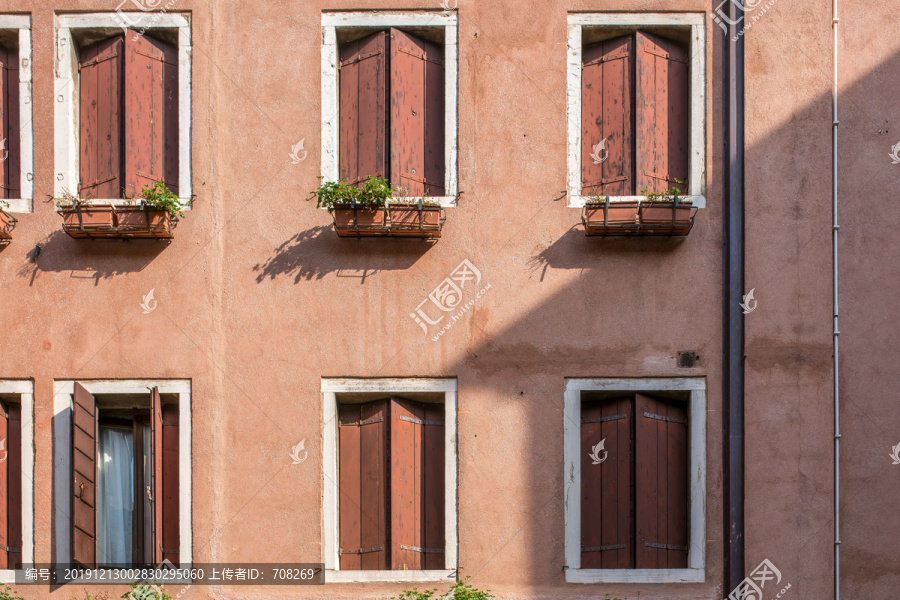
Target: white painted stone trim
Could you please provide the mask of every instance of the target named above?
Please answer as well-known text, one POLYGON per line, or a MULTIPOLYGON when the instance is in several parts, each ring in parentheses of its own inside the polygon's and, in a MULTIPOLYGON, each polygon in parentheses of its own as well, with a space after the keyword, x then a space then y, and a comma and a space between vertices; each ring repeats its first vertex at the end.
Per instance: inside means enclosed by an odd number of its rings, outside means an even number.
POLYGON ((445 89, 445 184, 446 196, 429 198, 446 207, 456 206, 458 195, 458 39, 457 16, 455 12, 413 11, 374 11, 360 12, 322 13, 322 125, 321 174, 325 181, 336 181, 339 177, 339 93, 337 27, 444 27, 445 89))
POLYGON ((456 379, 402 378, 366 379, 344 378, 322 379, 323 427, 323 560, 325 567, 325 582, 431 582, 455 580, 458 556, 458 473, 457 440, 458 404, 456 379), (444 393, 445 422, 445 570, 367 571, 340 571, 339 540, 339 488, 337 394, 350 392, 398 393, 411 392, 431 392, 444 393))
POLYGON ((599 379, 567 379, 564 400, 565 560, 566 568, 566 581, 570 583, 675 583, 704 582, 706 575, 706 383, 705 378, 603 378, 599 379), (689 408, 690 454, 689 458, 690 488, 690 544, 687 569, 581 569, 580 427, 581 419, 581 392, 588 390, 608 390, 626 392, 644 392, 682 390, 690 392, 689 408))
MULTIPOLYGON (((55 104, 55 172, 54 195, 60 197, 65 189, 76 195, 80 176, 79 161, 79 130, 77 53, 73 44, 71 29, 119 28, 126 22, 139 29, 178 28, 179 84, 179 183, 180 202, 186 204, 185 209, 189 210, 192 193, 191 146, 191 58, 192 54, 190 17, 185 14, 153 12, 121 13, 117 12, 69 14, 58 15, 56 21, 55 104)), ((117 199, 95 199, 89 204, 113 204, 122 205, 132 203, 117 199)))
POLYGON ((180 565, 192 564, 192 507, 191 420, 192 416, 191 395, 191 380, 59 380, 54 382, 53 455, 53 486, 54 530, 56 542, 56 564, 71 564, 71 504, 68 500, 72 497, 71 462, 71 413, 75 382, 81 383, 91 394, 116 393, 138 393, 149 394, 151 388, 158 386, 160 393, 177 393, 179 397, 179 520, 180 533, 179 554, 180 565))
MULTIPOLYGON (((0 381, 0 393, 14 393, 20 395, 22 425, 21 440, 22 450, 21 454, 22 484, 22 529, 23 533, 22 546, 22 563, 34 563, 34 467, 35 459, 34 436, 34 404, 33 381, 23 381, 0 381)), ((12 569, 0 570, 0 583, 15 583, 16 570, 12 569)))
MULTIPOLYGON (((660 25, 689 27, 691 32, 690 92, 691 104, 690 131, 690 153, 689 198, 697 208, 705 208, 706 130, 706 19, 703 13, 581 13, 568 15, 567 74, 567 194, 569 207, 583 207, 586 199, 581 193, 581 96, 582 27, 623 25, 646 26, 660 25)), ((620 199, 634 199, 638 197, 612 197, 611 202, 620 199)))
POLYGON ((20 136, 20 176, 21 198, 8 199, 9 208, 5 210, 11 213, 28 213, 33 212, 33 122, 32 95, 32 56, 31 17, 27 15, 0 15, 0 29, 13 29, 18 31, 19 57, 19 114, 20 136))

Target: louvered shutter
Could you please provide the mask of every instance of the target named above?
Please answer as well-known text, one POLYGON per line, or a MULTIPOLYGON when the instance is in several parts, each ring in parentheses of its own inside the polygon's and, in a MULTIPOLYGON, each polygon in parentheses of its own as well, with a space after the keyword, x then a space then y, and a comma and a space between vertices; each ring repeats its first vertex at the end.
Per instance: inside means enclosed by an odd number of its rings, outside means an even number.
POLYGON ((636 195, 634 175, 634 63, 634 36, 626 36, 584 46, 582 56, 582 194, 627 195, 636 195))
POLYGON ((391 131, 390 178, 393 185, 402 187, 409 196, 443 196, 445 191, 444 132, 444 62, 443 49, 438 45, 393 28, 390 32, 391 55, 390 60, 391 131))
POLYGON ((162 536, 163 558, 178 566, 180 555, 180 545, 179 460, 179 424, 178 405, 168 404, 162 406, 162 475, 163 479, 162 498, 162 536))
POLYGON ((414 402, 399 398, 392 398, 390 430, 391 466, 390 506, 391 520, 391 568, 397 570, 416 570, 432 568, 444 568, 444 462, 443 458, 444 418, 442 406, 414 402))
POLYGON ((388 83, 388 32, 378 32, 362 39, 343 45, 340 51, 340 121, 339 158, 340 176, 351 184, 358 184, 368 176, 387 177, 389 160, 387 99, 388 83))
POLYGON ((159 564, 163 558, 162 548, 163 522, 163 504, 162 500, 163 490, 163 439, 162 404, 158 387, 154 387, 151 391, 151 441, 152 469, 150 487, 152 522, 152 563, 159 564))
POLYGON ((178 69, 178 49, 172 45, 145 35, 130 35, 125 38, 125 74, 124 85, 125 141, 124 172, 126 197, 139 197, 144 188, 162 180, 173 193, 178 193, 179 174, 178 69))
POLYGON ((124 183, 122 176, 123 160, 122 149, 122 105, 124 52, 125 36, 118 36, 92 45, 81 52, 79 61, 80 81, 80 173, 81 181, 78 192, 81 198, 113 199, 122 197, 124 183))
POLYGON ((366 404, 344 405, 339 406, 339 456, 340 472, 339 479, 340 499, 339 503, 340 519, 340 568, 344 570, 381 570, 390 568, 388 560, 389 554, 387 528, 388 452, 387 435, 389 402, 385 400, 366 404))
POLYGON ((687 193, 686 184, 689 174, 689 116, 690 112, 688 54, 686 50, 678 44, 643 32, 636 32, 637 76, 636 109, 637 117, 636 124, 637 152, 636 157, 637 191, 661 192, 671 187, 676 187, 675 178, 686 183, 680 186, 682 193, 687 193))
POLYGON ((83 566, 92 567, 96 565, 96 446, 96 405, 94 397, 80 383, 75 383, 72 422, 72 447, 73 493, 72 527, 73 561, 83 566))
POLYGON ((8 453, 6 463, 8 487, 7 520, 7 539, 6 544, 9 549, 7 558, 8 568, 13 569, 18 567, 22 562, 23 531, 22 526, 22 475, 21 404, 8 403, 7 408, 8 420, 7 424, 6 449, 8 453))
POLYGON ((19 77, 18 54, 17 50, 0 47, 0 112, 2 112, 2 134, 3 142, 0 152, 0 184, 2 188, 2 198, 21 198, 20 180, 21 178, 20 169, 21 160, 20 153, 19 92, 19 77))
POLYGON ((632 474, 634 466, 632 448, 633 398, 624 398, 584 403, 582 407, 581 446, 581 544, 581 568, 589 569, 608 568, 634 568, 632 474), (603 450, 593 451, 602 442, 603 450), (598 457, 600 463, 591 458, 592 454, 598 457))
POLYGON ((637 394, 636 399, 636 421, 635 436, 636 458, 636 568, 686 568, 688 551, 688 445, 688 419, 686 402, 637 394))

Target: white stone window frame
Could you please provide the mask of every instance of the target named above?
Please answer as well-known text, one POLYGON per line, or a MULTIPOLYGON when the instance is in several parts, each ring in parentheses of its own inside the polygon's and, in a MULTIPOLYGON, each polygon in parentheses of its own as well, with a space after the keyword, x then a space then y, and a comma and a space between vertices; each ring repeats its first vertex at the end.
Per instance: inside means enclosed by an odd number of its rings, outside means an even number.
MULTIPOLYGON (((444 29, 445 94, 444 110, 445 130, 445 196, 425 198, 432 201, 438 201, 444 208, 457 206, 458 194, 458 39, 457 16, 455 12, 415 11, 374 11, 370 12, 322 12, 322 107, 321 174, 326 182, 338 181, 339 175, 339 153, 340 107, 337 28, 434 27, 444 29)), ((405 201, 418 201, 420 198, 406 198, 405 201)))
POLYGON ((53 452, 53 485, 54 527, 56 547, 56 564, 72 564, 72 521, 71 517, 72 479, 72 411, 74 400, 74 383, 80 383, 90 394, 143 394, 149 398, 152 388, 156 386, 161 394, 178 394, 179 401, 179 565, 192 565, 192 486, 191 439, 192 433, 191 380, 158 380, 140 379, 136 380, 55 380, 54 385, 53 452))
MULTIPOLYGON (((621 26, 650 27, 655 26, 676 26, 690 29, 690 108, 689 195, 682 198, 691 201, 695 207, 705 208, 706 136, 706 16, 702 13, 572 13, 568 15, 567 94, 567 194, 569 207, 583 207, 587 197, 582 195, 582 29, 621 26)), ((610 202, 637 201, 643 200, 644 196, 610 196, 610 202)))
POLYGON ((458 538, 457 392, 456 378, 402 378, 380 379, 331 378, 322 380, 323 422, 323 520, 324 524, 323 547, 324 579, 326 583, 396 582, 403 583, 455 581, 457 576, 458 538), (445 570, 340 570, 339 493, 339 466, 338 395, 342 393, 370 393, 403 395, 410 392, 443 393, 445 414, 445 570))
POLYGON ((565 551, 566 579, 567 583, 632 583, 639 584, 662 583, 700 583, 706 581, 706 430, 707 410, 705 378, 617 378, 577 379, 566 379, 564 411, 565 551), (662 391, 689 391, 689 466, 690 480, 688 569, 581 569, 581 447, 581 397, 583 391, 604 391, 651 394, 662 391))
MULTIPOLYGON (((34 385, 32 380, 0 380, 0 394, 18 395, 20 400, 22 429, 21 433, 22 505, 22 564, 31 564, 35 563, 34 546, 34 470, 35 458, 34 435, 34 385)), ((17 570, 13 569, 0 570, 0 583, 7 584, 15 583, 17 570)))
POLYGON ((20 15, 2 14, 0 18, 0 29, 18 31, 19 103, 20 155, 20 184, 21 198, 6 199, 10 207, 5 210, 11 213, 33 213, 33 197, 34 193, 33 180, 33 115, 32 92, 32 39, 30 15, 20 15))
MULTIPOLYGON (((55 173, 54 196, 60 198, 65 190, 77 195, 80 181, 80 127, 78 59, 72 36, 72 29, 99 29, 122 28, 126 22, 133 30, 148 30, 164 28, 178 30, 179 155, 179 187, 180 201, 189 211, 192 196, 191 145, 191 21, 189 15, 177 13, 145 12, 118 12, 66 14, 57 15, 56 22, 55 96, 55 173)), ((127 200, 123 198, 87 200, 86 204, 106 204, 121 205, 138 204, 140 200, 127 200)))

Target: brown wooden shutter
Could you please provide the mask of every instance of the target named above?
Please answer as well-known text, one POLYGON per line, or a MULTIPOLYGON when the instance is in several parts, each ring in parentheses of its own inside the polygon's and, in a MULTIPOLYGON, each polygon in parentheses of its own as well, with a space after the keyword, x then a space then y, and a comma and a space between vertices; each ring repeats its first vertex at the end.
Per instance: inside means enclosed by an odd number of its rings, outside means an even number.
POLYGON ((154 387, 151 391, 151 449, 152 459, 151 490, 152 530, 153 534, 152 547, 152 563, 157 564, 163 560, 163 504, 162 500, 163 492, 163 435, 162 404, 158 387, 154 387))
POLYGON ((444 406, 418 403, 399 398, 392 398, 390 427, 391 461, 390 507, 391 519, 391 568, 397 570, 444 569, 444 455, 443 449, 444 433, 444 406))
POLYGON ((584 46, 582 57, 582 194, 635 195, 634 164, 634 80, 635 74, 634 37, 630 35, 584 46))
POLYGON ((634 568, 632 474, 634 466, 632 448, 633 398, 626 398, 589 402, 582 405, 581 446, 581 545, 581 568, 591 569, 604 568, 634 568), (591 457, 593 450, 602 440, 605 449, 596 453, 601 462, 596 465, 591 457))
POLYGON ((96 495, 95 491, 96 477, 96 430, 97 416, 95 398, 82 386, 75 382, 72 422, 73 509, 72 514, 72 524, 73 562, 90 568, 96 565, 96 495))
POLYGON ((5 143, 0 150, 0 182, 2 189, 2 198, 21 198, 20 167, 21 163, 20 148, 19 95, 19 78, 18 51, 14 49, 8 49, 0 47, 0 113, 2 113, 2 131, 1 135, 5 143))
MULTIPOLYGON (((690 112, 688 54, 686 50, 678 44, 643 32, 636 32, 637 71, 636 120, 637 151, 636 155, 637 191, 661 192, 676 185, 674 179, 687 182, 689 174, 689 116, 690 112)), ((678 186, 683 193, 687 193, 686 184, 678 186)))
POLYGON ((179 566, 180 548, 179 458, 179 406, 174 404, 168 404, 162 406, 162 475, 163 479, 162 496, 162 535, 163 559, 168 560, 175 565, 179 566))
POLYGON ((636 394, 636 431, 635 436, 636 458, 636 568, 686 568, 688 551, 688 445, 688 416, 686 402, 636 394))
POLYGON ((125 196, 138 198, 144 188, 161 181, 174 193, 178 193, 179 174, 178 71, 178 50, 172 45, 145 35, 126 36, 125 52, 124 108, 125 112, 125 196))
POLYGON ((343 405, 339 406, 339 457, 340 473, 339 478, 340 500, 340 568, 344 570, 381 570, 390 568, 387 526, 388 520, 387 514, 388 466, 389 462, 387 437, 389 402, 384 400, 365 404, 343 405))
POLYGON ((441 196, 445 194, 444 130, 444 62, 443 49, 438 45, 393 28, 390 30, 391 44, 390 72, 391 120, 390 124, 391 138, 390 169, 392 184, 407 189, 408 196, 441 196))
POLYGON ((121 35, 92 45, 81 51, 79 63, 80 79, 80 173, 81 181, 78 192, 81 198, 112 199, 123 197, 122 117, 124 48, 125 37, 121 35))
POLYGON ((387 147, 388 133, 387 94, 388 88, 388 32, 379 32, 367 37, 343 45, 340 50, 340 161, 340 176, 349 183, 356 184, 364 180, 368 176, 387 177, 389 154, 387 147))
POLYGON ((8 487, 7 520, 7 539, 6 544, 9 549, 7 561, 10 569, 17 568, 22 562, 23 529, 22 520, 22 438, 21 405, 10 403, 8 407, 7 440, 6 448, 8 452, 6 463, 8 487))

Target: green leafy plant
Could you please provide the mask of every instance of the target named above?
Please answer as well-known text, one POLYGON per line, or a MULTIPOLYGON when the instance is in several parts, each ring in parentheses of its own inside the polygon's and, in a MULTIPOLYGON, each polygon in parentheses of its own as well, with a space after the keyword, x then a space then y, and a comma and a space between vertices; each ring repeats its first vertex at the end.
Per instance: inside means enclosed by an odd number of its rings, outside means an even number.
MULTIPOLYGON (((393 188, 393 199, 388 200, 388 204, 405 205, 409 205, 418 204, 418 200, 409 200, 414 197, 411 191, 408 187, 401 185, 395 185, 393 188)), ((422 202, 424 205, 435 206, 440 206, 440 201, 426 197, 423 197, 422 202)))
POLYGON ((54 198, 55 203, 58 208, 69 208, 78 205, 81 199, 76 195, 72 193, 67 189, 63 189, 61 196, 57 198, 54 198))
POLYGON ((171 600, 171 596, 165 592, 163 586, 159 585, 152 585, 139 582, 130 584, 130 591, 124 594, 119 598, 130 600, 171 600))
MULTIPOLYGON (((496 597, 489 593, 491 590, 480 590, 472 586, 468 582, 469 578, 468 575, 464 581, 458 581, 447 593, 440 597, 455 600, 490 600, 496 597)), ((435 598, 438 589, 419 591, 416 587, 411 590, 403 591, 399 597, 392 597, 392 600, 429 600, 435 598)))
POLYGON ((681 189, 684 183, 676 178, 674 181, 676 185, 662 192, 649 192, 646 190, 642 190, 641 194, 645 196, 645 201, 650 202, 674 202, 679 196, 683 196, 684 194, 681 189))
POLYGON ((185 206, 180 201, 178 196, 167 188, 164 182, 156 182, 152 185, 146 187, 142 190, 141 199, 145 205, 153 209, 167 211, 170 216, 174 218, 176 214, 183 218, 185 216, 182 210, 185 206))
POLYGON ((594 184, 590 187, 590 191, 585 200, 585 204, 590 206, 593 205, 600 205, 606 203, 609 195, 605 193, 605 184, 594 184))
MULTIPOLYGON (((336 206, 347 205, 355 203, 365 208, 373 209, 383 207, 392 196, 394 190, 387 179, 370 176, 358 187, 348 184, 341 178, 334 182, 323 182, 318 189, 314 192, 317 198, 317 207, 331 210, 336 206)), ((320 175, 319 179, 324 179, 320 175)))
POLYGON ((9 208, 9 203, 6 201, 2 199, 0 199, 0 209, 9 208))
POLYGON ((0 588, 0 600, 23 600, 22 596, 19 596, 17 591, 9 586, 5 586, 4 588, 0 588))
POLYGON ((109 594, 105 591, 93 594, 84 589, 84 596, 81 598, 76 597, 71 600, 109 600, 109 594))

